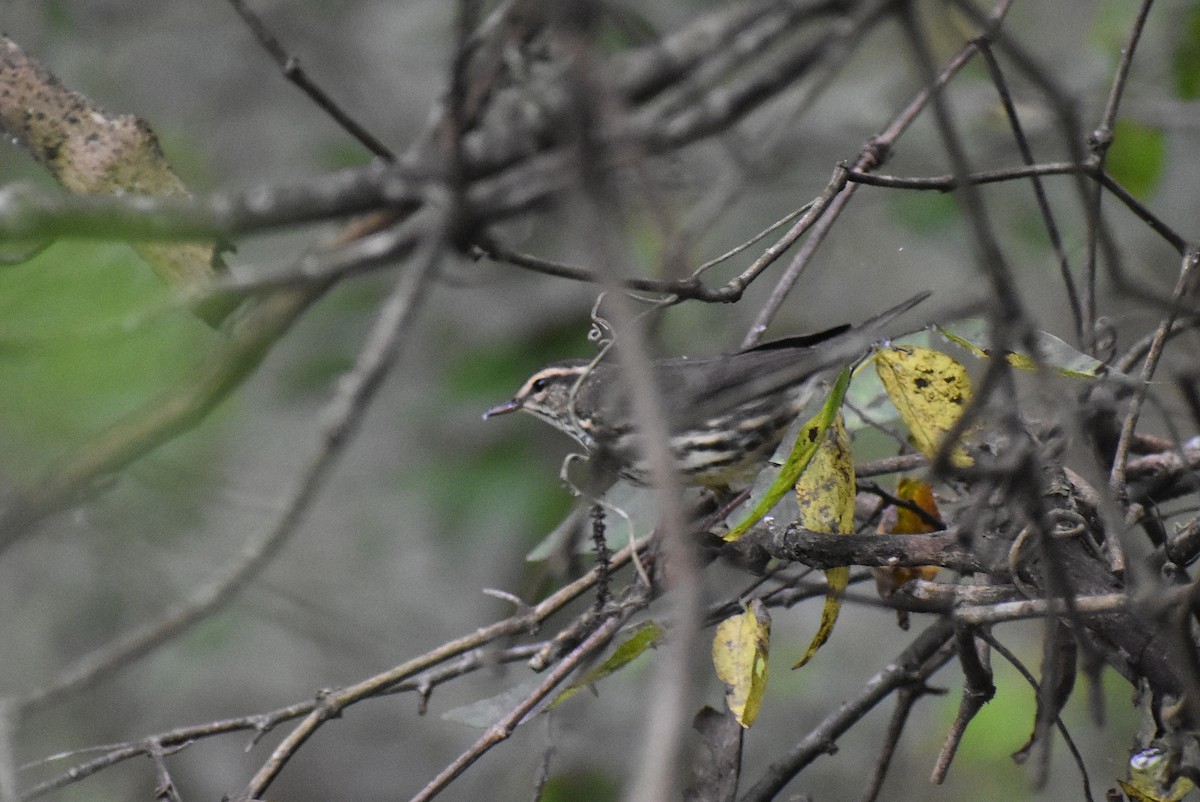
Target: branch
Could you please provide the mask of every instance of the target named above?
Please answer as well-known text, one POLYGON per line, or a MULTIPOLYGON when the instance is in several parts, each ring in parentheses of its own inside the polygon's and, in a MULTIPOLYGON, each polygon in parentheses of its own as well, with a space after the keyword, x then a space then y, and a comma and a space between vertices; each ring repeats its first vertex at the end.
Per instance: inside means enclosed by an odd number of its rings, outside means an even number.
MULTIPOLYGON (((44 704, 67 692, 89 686, 210 616, 227 603, 264 569, 296 530, 314 501, 318 498, 320 488, 362 418, 383 377, 391 367, 441 253, 440 229, 425 243, 428 252, 422 262, 403 275, 381 310, 380 316, 361 351, 353 370, 337 384, 339 391, 328 404, 321 444, 292 490, 275 525, 246 542, 241 556, 214 580, 195 591, 192 597, 168 612, 162 619, 145 625, 77 661, 48 684, 21 699, 21 707, 44 704)), ((17 530, 7 529, 9 545, 17 530)))
POLYGON ((771 765, 762 778, 741 798, 741 802, 767 802, 774 799, 801 770, 821 755, 827 753, 839 737, 894 691, 913 682, 914 677, 928 677, 953 656, 952 650, 943 652, 942 647, 953 637, 954 625, 946 619, 939 619, 922 632, 898 657, 866 682, 857 696, 841 705, 789 751, 783 759, 771 765))
POLYGON ((582 577, 555 592, 538 604, 511 617, 444 644, 418 657, 350 686, 321 695, 310 711, 277 747, 251 780, 244 791, 244 797, 256 799, 274 780, 299 748, 326 722, 354 703, 387 691, 403 681, 455 657, 501 638, 518 635, 528 632, 595 586, 600 577, 629 563, 645 544, 630 544, 615 554, 606 570, 594 568, 582 577))
POLYGON ((256 39, 280 69, 285 78, 298 88, 343 129, 374 155, 390 162, 395 159, 391 150, 348 114, 318 85, 311 80, 297 57, 290 55, 257 14, 250 10, 243 0, 229 0, 230 4, 246 24, 256 39))
POLYGON ((452 781, 493 747, 507 739, 521 722, 579 667, 607 645, 635 609, 631 608, 621 615, 610 616, 551 670, 540 684, 507 714, 494 724, 477 741, 412 798, 412 802, 427 802, 446 788, 452 781))
MULTIPOLYGON (((26 149, 68 192, 79 195, 114 195, 135 192, 158 198, 190 198, 187 188, 168 163, 152 129, 145 121, 131 115, 111 115, 82 94, 70 90, 8 37, 0 35, 0 128, 26 149)), ((216 278, 218 257, 212 244, 182 242, 168 245, 137 242, 135 249, 168 286, 181 290, 199 287, 216 278)), ((215 327, 234 307, 226 299, 197 309, 199 315, 215 327)))
POLYGON ((969 547, 969 542, 961 531, 953 527, 947 531, 929 534, 865 535, 834 535, 807 530, 793 524, 777 535, 764 537, 755 541, 773 557, 822 569, 851 565, 882 567, 908 567, 934 565, 962 572, 989 572, 989 567, 969 547))

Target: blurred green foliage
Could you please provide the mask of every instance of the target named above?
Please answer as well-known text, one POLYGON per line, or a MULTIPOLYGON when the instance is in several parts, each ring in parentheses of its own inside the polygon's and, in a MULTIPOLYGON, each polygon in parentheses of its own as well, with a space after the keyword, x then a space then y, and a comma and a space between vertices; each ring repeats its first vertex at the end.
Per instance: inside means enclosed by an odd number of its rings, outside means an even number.
POLYGON ((1190 101, 1200 98, 1200 2, 1192 2, 1187 10, 1182 23, 1178 30, 1178 38, 1171 56, 1171 70, 1176 94, 1180 99, 1190 101))
POLYGON ((946 230, 960 219, 961 213, 954 197, 950 193, 905 191, 893 193, 892 211, 894 219, 902 226, 916 233, 927 234, 946 230))
POLYGON ((356 142, 348 142, 343 139, 323 142, 318 149, 317 162, 322 168, 333 170, 364 166, 370 163, 373 157, 364 147, 356 142))
MULTIPOLYGON (((557 482, 557 464, 548 463, 528 439, 528 430, 514 430, 499 440, 468 454, 458 454, 452 459, 442 460, 422 466, 420 477, 410 477, 425 489, 427 501, 434 507, 445 538, 494 536, 490 530, 468 525, 473 522, 495 518, 502 513, 505 518, 520 522, 524 529, 525 541, 512 547, 520 552, 543 538, 571 509, 574 497, 557 482), (543 481, 534 481, 540 472, 543 481)), ((529 420, 531 426, 544 425, 529 420)))
POLYGON ((1101 53, 1115 65, 1128 34, 1135 7, 1124 0, 1102 0, 1095 6, 1088 38, 1097 52, 1101 53))
POLYGON ((1114 128, 1112 144, 1107 154, 1106 167, 1111 176, 1138 198, 1144 200, 1152 193, 1161 178, 1166 163, 1166 147, 1164 137, 1159 129, 1128 119, 1119 119, 1114 128))
POLYGON ((479 400, 484 409, 511 398, 526 378, 545 363, 567 358, 591 358, 596 352, 589 344, 586 336, 589 324, 584 320, 571 319, 558 325, 541 329, 520 340, 496 341, 474 349, 450 365, 443 377, 444 390, 452 396, 479 400))
MULTIPOLYGON (((972 721, 955 758, 970 763, 972 771, 980 770, 987 771, 989 766, 1001 776, 1008 775, 1010 783, 1014 764, 996 760, 998 755, 1009 755, 1024 745, 1033 727, 1036 708, 1036 696, 1023 678, 997 655, 993 659, 995 695, 991 702, 985 705, 972 721)), ((936 730, 941 738, 959 711, 960 700, 957 687, 952 687, 952 691, 939 700, 939 725, 936 730)))
POLYGON ((58 34, 68 34, 72 32, 75 24, 70 12, 69 4, 61 0, 46 0, 42 5, 44 19, 48 29, 58 34))
MULTIPOLYGON (((422 466, 423 476, 411 478, 425 487, 446 532, 490 536, 467 523, 495 517, 501 511, 507 520, 519 522, 526 539, 514 548, 523 550, 542 539, 570 510, 574 499, 557 481, 558 464, 549 455, 557 442, 565 454, 570 441, 542 424, 522 417, 495 420, 485 424, 489 440, 448 454, 444 459, 422 466)), ((447 365, 440 375, 441 389, 437 398, 458 400, 480 415, 487 409, 512 397, 529 374, 548 361, 575 356, 585 357, 592 353, 586 337, 587 323, 574 319, 535 331, 520 341, 497 341, 469 351, 447 365)))
POLYGON ((307 313, 303 325, 319 335, 305 337, 302 353, 282 365, 276 384, 281 399, 291 403, 316 397, 324 400, 336 379, 353 368, 364 330, 373 322, 379 305, 387 294, 389 286, 380 276, 358 281, 342 282, 307 313))
POLYGON ((611 775, 593 770, 557 774, 550 777, 542 790, 540 798, 541 802, 607 802, 618 799, 618 783, 611 775))
POLYGON ((56 242, 31 259, 0 271, 0 451, 5 479, 28 479, 45 468, 47 463, 192 374, 215 335, 186 309, 171 306, 169 292, 127 245, 84 242, 56 242))

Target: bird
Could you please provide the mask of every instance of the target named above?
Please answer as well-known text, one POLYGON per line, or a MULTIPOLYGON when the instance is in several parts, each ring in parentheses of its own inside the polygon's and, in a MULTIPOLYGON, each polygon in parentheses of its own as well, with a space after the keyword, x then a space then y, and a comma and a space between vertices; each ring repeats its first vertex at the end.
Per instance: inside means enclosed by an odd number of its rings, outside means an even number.
MULTIPOLYGON (((724 491, 748 485, 770 458, 812 394, 812 389, 831 371, 864 356, 883 336, 886 324, 932 295, 927 290, 857 325, 844 324, 818 333, 782 339, 730 354, 704 358, 681 357, 656 360, 651 364, 667 426, 672 463, 684 484, 724 491)), ((484 420, 516 412, 528 413, 572 437, 585 448, 594 469, 604 475, 618 476, 640 486, 653 485, 653 475, 622 370, 608 352, 599 360, 568 359, 550 363, 533 373, 510 400, 486 410, 484 420)))

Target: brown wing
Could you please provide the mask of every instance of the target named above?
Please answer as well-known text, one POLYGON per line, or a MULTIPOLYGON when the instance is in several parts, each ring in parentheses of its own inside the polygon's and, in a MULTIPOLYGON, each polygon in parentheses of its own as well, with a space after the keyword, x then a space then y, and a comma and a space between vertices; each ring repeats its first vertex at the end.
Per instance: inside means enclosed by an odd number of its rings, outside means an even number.
MULTIPOLYGON (((894 319, 932 294, 926 291, 855 326, 843 325, 816 334, 784 339, 731 355, 697 359, 681 358, 655 361, 654 372, 671 430, 676 431, 752 400, 798 387, 819 374, 845 365, 861 356, 885 334, 884 328, 894 319)), ((615 410, 612 420, 629 420, 628 396, 616 365, 607 360, 594 369, 607 374, 601 382, 589 382, 587 386, 597 395, 587 398, 592 404, 599 400, 607 410, 615 410)))
POLYGON ((863 355, 874 344, 885 336, 888 325, 897 317, 929 297, 927 290, 855 326, 841 326, 813 335, 785 339, 725 357, 701 360, 670 360, 661 364, 659 375, 671 420, 675 426, 681 426, 733 408, 747 401, 797 387, 816 375, 845 365, 863 355))

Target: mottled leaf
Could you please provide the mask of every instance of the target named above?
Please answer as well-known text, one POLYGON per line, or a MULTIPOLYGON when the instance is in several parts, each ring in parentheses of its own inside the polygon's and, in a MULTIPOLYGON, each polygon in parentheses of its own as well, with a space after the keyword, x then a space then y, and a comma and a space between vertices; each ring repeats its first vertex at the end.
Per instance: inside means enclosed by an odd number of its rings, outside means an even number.
POLYGON ((760 600, 754 599, 744 611, 724 620, 717 625, 712 648, 712 658, 717 675, 724 684, 727 705, 742 727, 749 728, 759 713, 767 679, 767 662, 771 623, 769 613, 760 600))
MULTIPOLYGON (((945 435, 954 427, 972 398, 972 389, 970 380, 963 366, 947 354, 919 346, 891 346, 879 349, 874 358, 877 372, 889 396, 909 430, 914 444, 920 452, 931 458, 938 453, 945 435)), ((951 455, 952 463, 959 467, 967 467, 973 463, 961 445, 956 445, 951 455)))
MULTIPOLYGON (((799 524, 809 530, 834 534, 853 533, 856 486, 853 459, 849 439, 841 413, 827 430, 807 469, 799 478, 795 487, 800 512, 798 519, 799 524)), ((806 664, 828 639, 839 615, 842 595, 848 585, 849 567, 843 566, 825 570, 828 589, 818 629, 803 656, 792 668, 798 668, 806 664)))

